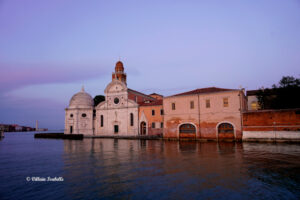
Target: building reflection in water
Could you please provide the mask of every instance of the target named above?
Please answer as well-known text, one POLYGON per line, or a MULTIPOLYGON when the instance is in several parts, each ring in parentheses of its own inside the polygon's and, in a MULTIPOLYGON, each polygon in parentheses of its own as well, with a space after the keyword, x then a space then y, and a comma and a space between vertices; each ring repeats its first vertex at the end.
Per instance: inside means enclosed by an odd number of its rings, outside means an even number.
MULTIPOLYGON (((287 195, 298 188, 292 184, 299 181, 299 170, 300 163, 297 161, 300 154, 298 145, 291 146, 271 144, 216 143, 212 142, 203 143, 197 142, 179 141, 139 140, 95 139, 85 139, 81 141, 64 140, 64 175, 67 191, 70 197, 91 198, 133 198, 141 198, 147 195, 151 198, 163 198, 165 194, 169 198, 175 198, 179 196, 190 198, 220 198, 236 194, 235 198, 243 197, 247 193, 250 198, 259 187, 267 187, 268 191, 282 194, 275 188, 281 184, 281 191, 287 195), (277 181, 284 176, 289 178, 284 179, 286 187, 282 181, 277 181), (292 169, 294 177, 285 169, 292 169), (262 178, 268 176, 267 180, 262 178)), ((264 193, 262 197, 268 194, 264 193)))

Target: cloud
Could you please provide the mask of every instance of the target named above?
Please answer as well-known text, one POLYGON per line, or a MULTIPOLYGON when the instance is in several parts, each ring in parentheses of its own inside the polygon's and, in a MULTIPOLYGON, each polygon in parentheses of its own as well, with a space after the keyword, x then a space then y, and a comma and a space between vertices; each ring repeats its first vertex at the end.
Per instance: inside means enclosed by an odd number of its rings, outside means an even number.
POLYGON ((21 88, 30 85, 42 84, 57 83, 67 83, 95 78, 101 77, 107 74, 112 69, 100 66, 93 64, 82 65, 78 64, 42 64, 12 64, 0 63, 0 93, 1 93, 21 88))

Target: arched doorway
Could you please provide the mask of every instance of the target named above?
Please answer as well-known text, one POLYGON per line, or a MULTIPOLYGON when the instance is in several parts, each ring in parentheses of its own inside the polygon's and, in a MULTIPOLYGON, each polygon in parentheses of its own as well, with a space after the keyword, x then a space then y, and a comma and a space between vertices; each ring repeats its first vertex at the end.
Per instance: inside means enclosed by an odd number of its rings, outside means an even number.
POLYGON ((141 122, 140 127, 140 134, 142 135, 146 135, 146 122, 142 121, 144 122, 141 122))
POLYGON ((182 138, 196 138, 196 127, 192 124, 186 123, 188 124, 184 124, 180 125, 179 130, 179 137, 182 138))
POLYGON ((234 128, 232 124, 228 123, 221 123, 220 125, 219 123, 218 130, 218 138, 221 139, 234 139, 234 128))

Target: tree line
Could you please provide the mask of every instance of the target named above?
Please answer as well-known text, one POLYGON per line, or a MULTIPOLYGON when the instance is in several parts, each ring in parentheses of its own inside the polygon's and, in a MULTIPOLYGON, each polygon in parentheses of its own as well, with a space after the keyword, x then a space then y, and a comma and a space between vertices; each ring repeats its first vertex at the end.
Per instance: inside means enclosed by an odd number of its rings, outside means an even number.
POLYGON ((274 84, 273 83, 272 88, 260 88, 256 95, 261 110, 262 109, 281 109, 300 108, 300 79, 292 76, 283 76, 281 80, 280 80, 278 84, 274 84))

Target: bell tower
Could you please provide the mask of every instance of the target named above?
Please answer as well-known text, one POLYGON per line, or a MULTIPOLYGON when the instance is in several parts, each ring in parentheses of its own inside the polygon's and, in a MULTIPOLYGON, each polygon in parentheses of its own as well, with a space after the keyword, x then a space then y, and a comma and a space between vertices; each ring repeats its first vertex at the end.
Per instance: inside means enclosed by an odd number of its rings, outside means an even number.
POLYGON ((124 69, 123 64, 121 61, 118 61, 115 66, 115 71, 112 75, 112 80, 118 80, 126 84, 127 86, 126 77, 127 76, 126 73, 124 73, 124 69))

